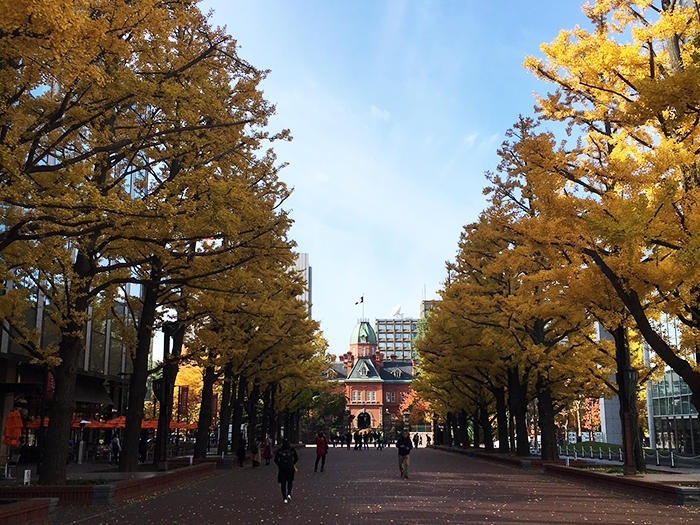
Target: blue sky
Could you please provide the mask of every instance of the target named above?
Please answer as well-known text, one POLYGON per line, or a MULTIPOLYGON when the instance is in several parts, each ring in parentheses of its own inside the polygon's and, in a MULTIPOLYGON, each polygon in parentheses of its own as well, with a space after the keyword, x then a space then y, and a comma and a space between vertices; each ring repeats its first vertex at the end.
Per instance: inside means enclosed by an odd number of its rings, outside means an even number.
POLYGON ((294 141, 275 147, 280 161, 289 163, 281 178, 296 190, 287 205, 295 222, 291 234, 301 252, 308 252, 313 270, 313 317, 318 320, 334 354, 346 353, 351 331, 363 312, 354 302, 364 295, 364 318, 388 318, 397 304, 406 317, 417 317, 421 299, 435 299, 446 275, 444 261, 454 259, 461 227, 476 220, 485 203, 482 193, 485 171, 496 169, 496 151, 519 114, 532 114, 533 93, 548 89, 521 67, 525 55, 539 55, 539 43, 552 41, 560 30, 586 23, 578 0, 503 1, 449 0, 438 1, 400 0, 206 0, 201 9, 212 10, 212 23, 222 26, 238 41, 240 56, 258 68, 271 70, 263 86, 265 97, 278 108, 271 129, 290 128, 294 141))

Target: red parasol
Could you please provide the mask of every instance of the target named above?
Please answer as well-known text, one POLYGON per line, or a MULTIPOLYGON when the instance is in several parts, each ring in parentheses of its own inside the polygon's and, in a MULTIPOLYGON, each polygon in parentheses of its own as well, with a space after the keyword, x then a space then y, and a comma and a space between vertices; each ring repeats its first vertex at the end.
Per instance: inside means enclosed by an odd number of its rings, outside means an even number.
POLYGON ((14 410, 8 413, 5 423, 4 434, 4 443, 10 447, 19 447, 23 424, 19 410, 14 410))
MULTIPOLYGON (((198 427, 197 423, 191 423, 171 421, 170 424, 170 430, 179 429, 192 430, 198 427)), ((158 419, 148 419, 142 421, 141 428, 144 429, 158 429, 158 419)))
POLYGON ((71 428, 75 429, 82 428, 92 429, 111 428, 106 426, 107 422, 96 420, 84 419, 79 417, 73 419, 71 424, 71 428))
POLYGON ((122 429, 126 427, 126 417, 124 416, 120 416, 109 420, 105 422, 105 428, 118 428, 122 429))
MULTIPOLYGON (((41 418, 34 418, 27 422, 25 426, 26 428, 31 429, 39 429, 39 428, 41 424, 41 418)), ((49 421, 47 417, 43 418, 43 426, 44 428, 48 427, 49 421)))

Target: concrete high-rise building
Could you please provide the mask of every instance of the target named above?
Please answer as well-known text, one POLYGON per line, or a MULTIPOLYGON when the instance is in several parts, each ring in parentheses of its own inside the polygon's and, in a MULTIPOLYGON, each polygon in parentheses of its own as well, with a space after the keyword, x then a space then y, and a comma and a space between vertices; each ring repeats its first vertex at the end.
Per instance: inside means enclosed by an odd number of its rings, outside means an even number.
POLYGON ((298 253, 296 259, 295 268, 301 275, 304 279, 306 284, 305 291, 299 298, 304 301, 307 305, 309 316, 311 316, 312 300, 312 269, 309 263, 309 253, 298 253))
POLYGON ((375 330, 377 337, 378 350, 384 354, 388 360, 394 355, 396 359, 403 360, 409 360, 415 357, 415 350, 413 344, 414 339, 417 335, 417 327, 418 319, 397 317, 388 319, 375 319, 375 330))
POLYGON ((420 308, 419 317, 421 320, 426 319, 428 314, 441 300, 423 300, 420 304, 420 308))

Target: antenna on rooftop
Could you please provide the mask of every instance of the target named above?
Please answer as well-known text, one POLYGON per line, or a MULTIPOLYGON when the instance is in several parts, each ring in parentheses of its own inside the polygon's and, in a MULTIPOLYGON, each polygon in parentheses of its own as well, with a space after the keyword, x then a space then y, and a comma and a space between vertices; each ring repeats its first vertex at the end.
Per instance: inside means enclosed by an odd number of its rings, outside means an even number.
POLYGON ((401 304, 394 306, 393 310, 392 308, 391 316, 394 317, 400 317, 402 316, 401 311, 401 304))

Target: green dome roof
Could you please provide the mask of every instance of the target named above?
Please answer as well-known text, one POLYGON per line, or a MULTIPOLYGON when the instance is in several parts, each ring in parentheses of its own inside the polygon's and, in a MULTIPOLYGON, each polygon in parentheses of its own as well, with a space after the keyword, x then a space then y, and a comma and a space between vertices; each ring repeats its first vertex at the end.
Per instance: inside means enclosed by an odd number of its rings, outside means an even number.
POLYGON ((374 330, 370 324, 366 321, 360 321, 356 326, 351 334, 350 343, 355 344, 360 343, 377 344, 377 339, 376 334, 374 330))

